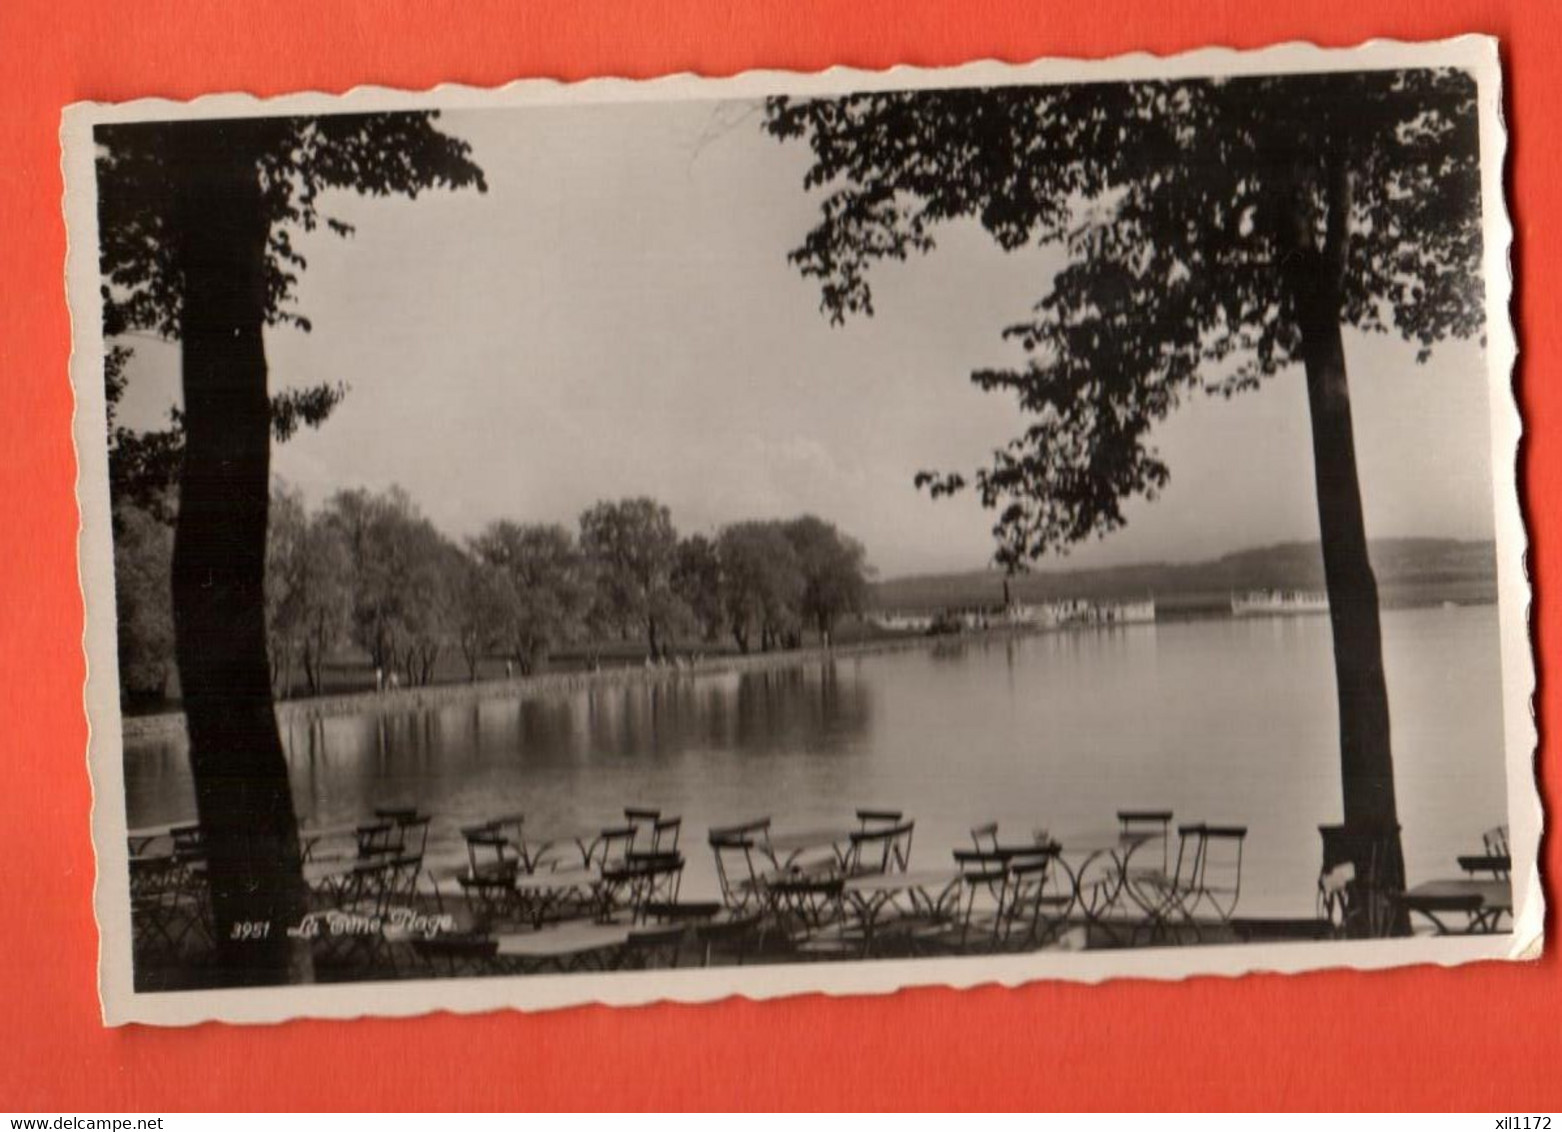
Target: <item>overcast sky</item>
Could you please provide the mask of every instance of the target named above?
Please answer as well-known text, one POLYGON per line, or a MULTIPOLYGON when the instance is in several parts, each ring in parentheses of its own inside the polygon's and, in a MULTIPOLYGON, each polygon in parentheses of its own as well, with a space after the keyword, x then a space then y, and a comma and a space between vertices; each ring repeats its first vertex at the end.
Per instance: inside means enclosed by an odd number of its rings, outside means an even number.
MULTIPOLYGON (((266 338, 273 387, 345 381, 352 391, 326 424, 276 448, 273 470, 317 505, 340 487, 403 485, 441 529, 461 539, 497 518, 574 524, 594 500, 648 494, 668 504, 681 532, 709 531, 736 519, 818 513, 861 540, 882 576, 982 566, 991 558, 991 517, 970 493, 934 503, 911 485, 919 468, 969 471, 1024 426, 1010 398, 969 384, 973 367, 1018 363, 1023 354, 999 334, 1045 292, 1059 259, 1046 248, 1006 256, 975 227, 944 229, 931 256, 876 271, 876 316, 833 328, 819 312, 817 288, 785 261, 818 213, 801 186, 808 150, 763 135, 755 108, 732 103, 449 112, 440 126, 470 141, 490 192, 422 195, 416 202, 331 196, 326 211, 358 226, 348 241, 321 232, 300 241, 309 261, 296 304, 315 324, 312 334, 277 329, 266 338)), ((1318 537, 1304 383, 1299 368, 1231 401, 1193 395, 1153 435, 1173 477, 1159 501, 1131 505, 1128 528, 1070 554, 1068 566, 1205 558, 1257 544, 1318 537)), ((1346 338, 1368 535, 1491 538, 1493 529, 1486 381, 1478 347, 1454 342, 1421 367, 1397 339, 1346 338)), ((123 419, 138 428, 160 425, 178 394, 176 349, 138 337, 123 419)))

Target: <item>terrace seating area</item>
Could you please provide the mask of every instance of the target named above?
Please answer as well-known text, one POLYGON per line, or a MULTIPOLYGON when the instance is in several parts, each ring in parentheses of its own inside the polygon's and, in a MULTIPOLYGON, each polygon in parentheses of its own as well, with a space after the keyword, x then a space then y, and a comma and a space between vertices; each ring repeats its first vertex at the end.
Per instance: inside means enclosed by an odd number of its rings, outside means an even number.
MULTIPOLYGON (((705 890, 688 895, 682 817, 632 805, 605 821, 570 827, 508 811, 464 827, 443 823, 413 807, 384 807, 352 822, 303 825, 298 838, 310 910, 298 934, 312 941, 317 979, 552 972, 1004 953, 1380 935, 1493 933, 1512 923, 1507 829, 1494 827, 1453 862, 1459 872, 1395 888, 1382 833, 1323 826, 1324 855, 1314 920, 1239 919, 1247 827, 1203 821, 1179 822, 1170 810, 1121 810, 1094 832, 1056 834, 1043 827, 1018 834, 991 821, 973 826, 962 844, 928 847, 911 816, 887 808, 846 810, 836 824, 788 825, 765 816, 709 827, 703 842, 705 890)), ((206 840, 198 824, 131 830, 128 839, 134 943, 138 969, 198 969, 215 940, 206 875, 206 840)))
POLYGON ((1479 852, 1456 855, 1448 875, 1409 885, 1394 883, 1396 867, 1383 831, 1354 829, 1344 826, 1319 827, 1324 843, 1324 862, 1318 885, 1318 914, 1332 936, 1343 938, 1378 938, 1404 934, 1463 935, 1492 934, 1512 928, 1511 860, 1507 826, 1492 827, 1481 834, 1479 852))
MULTIPOLYGON (((509 811, 459 827, 411 807, 384 807, 356 821, 303 825, 298 839, 310 904, 302 936, 312 941, 316 978, 555 973, 587 970, 976 954, 1228 941, 1240 896, 1245 827, 1175 821, 1171 811, 1122 810, 1094 832, 1056 835, 1041 827, 1017 835, 993 822, 973 826, 965 843, 930 847, 918 839, 915 818, 892 809, 846 810, 837 824, 783 825, 766 816, 709 827, 704 840, 715 888, 686 897, 683 819, 656 809, 630 806, 607 820, 571 827, 509 811)), ((191 825, 131 831, 130 841, 137 964, 198 964, 214 943, 200 829, 191 825)))
POLYGON ((1415 927, 1440 935, 1457 934, 1489 934, 1503 930, 1504 922, 1511 926, 1512 917, 1511 860, 1507 826, 1498 826, 1483 832, 1481 852, 1456 856, 1457 875, 1423 882, 1396 897, 1415 927))
POLYGON ((210 950, 215 939, 205 874, 204 839, 199 825, 193 823, 130 831, 128 844, 133 953, 138 956, 175 964, 210 950))

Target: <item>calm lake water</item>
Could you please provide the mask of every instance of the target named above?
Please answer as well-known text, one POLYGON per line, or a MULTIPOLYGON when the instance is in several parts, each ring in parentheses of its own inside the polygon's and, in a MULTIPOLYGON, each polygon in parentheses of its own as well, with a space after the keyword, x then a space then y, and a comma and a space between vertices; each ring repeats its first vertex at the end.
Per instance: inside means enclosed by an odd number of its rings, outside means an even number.
MULTIPOLYGON (((615 822, 626 804, 651 805, 684 817, 685 898, 716 895, 706 828, 768 814, 778 829, 846 825, 857 805, 900 809, 916 821, 913 866, 944 866, 971 826, 996 819, 1011 840, 1042 824, 1059 836, 1112 829, 1118 808, 1169 808, 1179 819, 1248 825, 1241 911, 1251 914, 1310 915, 1320 855, 1317 827, 1341 816, 1332 656, 1326 617, 1209 620, 965 642, 738 675, 687 676, 655 685, 606 688, 548 699, 490 701, 416 713, 338 717, 285 731, 299 814, 314 825, 352 819, 378 804, 415 802, 436 816, 429 855, 453 862, 462 858, 458 827, 500 812, 523 810, 530 834, 560 833, 615 822)), ((1478 851, 1480 831, 1506 820, 1497 608, 1478 606, 1384 612, 1383 621, 1400 808, 1410 881, 1449 874, 1456 854, 1478 851)), ((125 754, 130 826, 191 818, 195 806, 182 741, 133 744, 125 754)))

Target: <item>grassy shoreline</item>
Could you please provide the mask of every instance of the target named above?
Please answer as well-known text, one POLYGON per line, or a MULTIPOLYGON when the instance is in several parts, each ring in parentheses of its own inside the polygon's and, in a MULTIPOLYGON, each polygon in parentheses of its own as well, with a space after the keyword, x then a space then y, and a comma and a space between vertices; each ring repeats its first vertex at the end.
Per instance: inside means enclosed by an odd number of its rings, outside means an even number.
MULTIPOLYGON (((828 660, 930 648, 942 643, 1023 635, 1050 631, 1040 626, 1003 626, 951 636, 912 634, 845 643, 826 648, 817 645, 777 652, 715 655, 679 665, 649 666, 623 665, 591 671, 570 671, 378 691, 360 691, 278 701, 275 706, 279 726, 351 714, 397 714, 503 698, 527 699, 566 695, 588 689, 670 683, 697 677, 802 666, 828 660)), ((176 711, 122 717, 122 735, 126 742, 171 739, 183 734, 184 712, 176 711)))

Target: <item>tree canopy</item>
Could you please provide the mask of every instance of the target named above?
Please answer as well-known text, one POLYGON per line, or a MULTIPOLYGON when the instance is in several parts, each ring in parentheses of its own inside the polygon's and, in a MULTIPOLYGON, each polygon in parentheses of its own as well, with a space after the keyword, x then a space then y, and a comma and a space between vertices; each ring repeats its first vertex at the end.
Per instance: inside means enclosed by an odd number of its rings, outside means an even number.
POLYGON ((797 553, 782 524, 760 521, 734 523, 724 528, 717 540, 724 584, 723 604, 731 633, 741 652, 749 652, 754 629, 758 628, 761 648, 768 650, 795 630, 804 583, 797 553))
POLYGON ((336 493, 329 504, 327 518, 343 548, 351 579, 349 613, 353 640, 385 675, 403 672, 408 683, 428 683, 445 639, 445 626, 454 597, 447 563, 448 543, 402 489, 393 488, 379 496, 361 489, 336 493))
POLYGON ((802 584, 798 600, 799 612, 813 622, 827 641, 839 617, 862 612, 867 598, 867 578, 866 553, 862 545, 817 516, 805 515, 786 523, 784 531, 795 552, 802 584))
POLYGON ((523 674, 534 672, 553 649, 577 636, 585 622, 593 595, 593 581, 586 561, 569 529, 556 524, 519 524, 504 519, 489 525, 470 545, 476 560, 493 572, 477 591, 494 599, 490 609, 498 640, 523 674))
POLYGON ((647 497, 597 503, 580 517, 581 547, 598 572, 603 618, 626 629, 633 626, 644 628, 651 653, 656 654, 661 646, 658 630, 683 612, 671 584, 679 540, 667 507, 647 497))
POLYGON ((117 613, 116 629, 121 697, 128 703, 143 699, 154 700, 165 695, 173 665, 174 646, 170 586, 170 564, 173 548, 173 532, 152 513, 135 506, 115 507, 114 566, 117 613))
POLYGON ((721 561, 715 544, 703 535, 695 534, 679 540, 670 582, 673 591, 689 610, 704 641, 713 641, 720 634, 723 621, 721 594, 723 582, 721 561))
MULTIPOLYGON (((766 127, 775 137, 804 141, 813 154, 804 185, 822 194, 820 219, 791 257, 804 275, 820 281, 822 310, 833 320, 873 312, 870 265, 932 250, 940 225, 975 221, 1005 250, 1052 243, 1065 250, 1066 264, 1042 291, 1031 318, 1006 330, 1028 355, 1023 367, 976 371, 977 386, 1014 393, 1031 423, 973 477, 983 505, 997 511, 997 560, 1010 568, 1123 525, 1122 502, 1136 494, 1154 498, 1171 474, 1149 441, 1150 428, 1197 388, 1229 397, 1301 359, 1300 305, 1314 280, 1330 283, 1340 322, 1367 332, 1396 331, 1427 353, 1438 340, 1482 334, 1480 191, 1475 82, 1461 70, 1417 70, 876 93, 807 100, 774 98, 767 104, 766 127)), ((937 498, 966 486, 963 473, 923 472, 916 479, 937 498)))
MULTIPOLYGON (((452 538, 427 519, 404 488, 342 490, 310 509, 301 491, 275 479, 270 493, 263 591, 272 694, 284 698, 364 685, 364 662, 410 687, 451 676, 438 659, 459 654, 468 680, 476 681, 499 664, 507 674, 532 675, 559 663, 599 665, 605 649, 619 662, 687 660, 729 635, 742 651, 801 646, 807 629, 828 646, 842 617, 863 612, 871 573, 861 544, 818 516, 732 523, 715 536, 678 534, 665 594, 659 595, 659 650, 636 655, 617 647, 640 633, 644 622, 609 615, 622 599, 621 579, 588 554, 581 537, 560 524, 497 519, 469 539, 452 538)), ((158 708, 176 693, 170 577, 175 534, 162 514, 127 497, 116 502, 115 567, 122 699, 128 708, 158 708)), ((623 528, 628 558, 644 557, 632 542, 643 534, 655 555, 666 545, 666 532, 659 521, 623 528)), ((623 504, 604 500, 586 514, 616 512, 623 504)), ((641 513, 659 515, 667 509, 652 501, 641 513)))
POLYGON ((268 649, 275 690, 282 695, 292 694, 295 662, 300 665, 311 695, 324 692, 323 666, 348 631, 353 603, 352 565, 339 527, 325 514, 308 515, 301 493, 279 485, 273 488, 268 522, 265 594, 267 607, 268 649))
MULTIPOLYGON (((108 124, 96 128, 103 322, 105 338, 113 342, 105 356, 111 491, 171 523, 185 444, 184 413, 174 408, 167 429, 137 431, 115 421, 133 352, 121 336, 144 331, 171 340, 179 337, 184 296, 178 216, 189 175, 190 122, 108 124)), ((486 188, 481 170, 469 160, 470 146, 433 128, 436 112, 239 120, 199 124, 217 129, 224 145, 243 151, 262 183, 263 220, 268 232, 265 251, 265 322, 308 330, 311 322, 291 304, 299 274, 308 264, 294 244, 295 233, 315 231, 321 224, 345 238, 353 227, 320 211, 320 194, 333 188, 380 196, 398 193, 413 197, 434 186, 486 188)), ((272 432, 277 441, 288 440, 300 426, 318 427, 348 392, 345 382, 278 391, 270 396, 272 432)))
MULTIPOLYGON (((351 235, 352 226, 321 211, 321 195, 330 189, 343 189, 374 196, 402 195, 412 198, 433 187, 487 189, 481 169, 470 158, 470 145, 435 129, 436 111, 239 119, 206 123, 221 142, 253 162, 260 180, 264 218, 267 223, 265 317, 269 324, 289 323, 307 331, 310 320, 291 306, 298 275, 308 264, 293 243, 296 231, 312 232, 322 224, 340 236, 351 235)), ((149 330, 171 339, 179 336, 184 289, 177 220, 191 145, 210 144, 211 134, 195 136, 190 122, 152 122, 103 125, 96 127, 100 249, 105 335, 111 337, 131 329, 149 330)))

